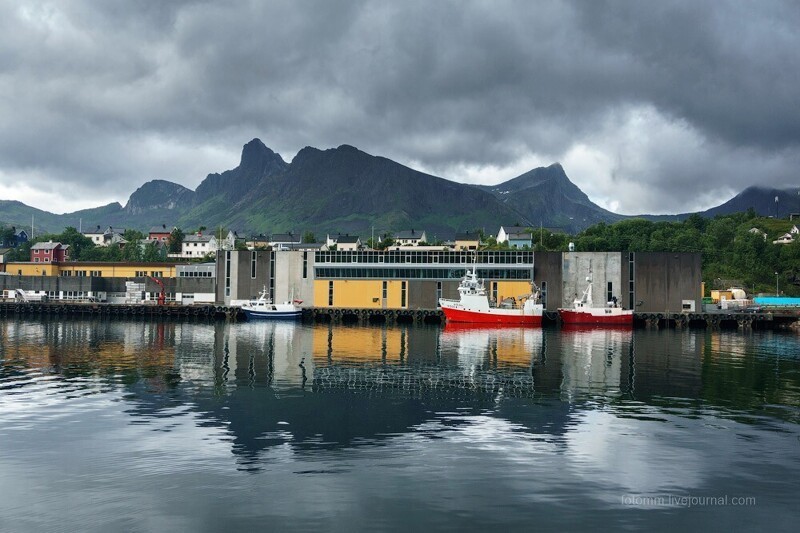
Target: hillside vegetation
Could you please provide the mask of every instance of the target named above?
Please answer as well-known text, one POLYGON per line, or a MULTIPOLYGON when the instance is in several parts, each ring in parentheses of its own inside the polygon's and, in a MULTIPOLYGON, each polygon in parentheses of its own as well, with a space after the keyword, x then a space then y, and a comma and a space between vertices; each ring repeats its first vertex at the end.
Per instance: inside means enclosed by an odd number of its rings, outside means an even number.
POLYGON ((617 251, 702 252, 703 276, 707 289, 724 288, 734 284, 740 285, 750 293, 776 294, 776 280, 780 293, 791 296, 800 296, 800 235, 792 244, 773 244, 773 241, 789 231, 794 223, 787 220, 759 217, 752 209, 742 213, 705 218, 695 214, 680 222, 654 222, 642 219, 630 219, 611 224, 596 224, 575 235, 552 233, 541 234, 533 228, 534 236, 539 238, 534 249, 543 250, 566 251, 569 242, 574 242, 576 251, 617 251), (751 232, 752 227, 765 233, 766 239, 762 234, 751 232))

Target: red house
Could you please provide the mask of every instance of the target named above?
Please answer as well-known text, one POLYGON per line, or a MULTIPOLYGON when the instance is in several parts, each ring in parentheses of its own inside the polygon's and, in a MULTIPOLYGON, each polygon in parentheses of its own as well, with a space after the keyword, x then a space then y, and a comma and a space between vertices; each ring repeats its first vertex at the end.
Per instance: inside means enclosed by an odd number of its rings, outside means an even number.
POLYGON ((148 238, 152 240, 157 240, 163 242, 167 242, 171 234, 172 230, 167 228, 165 224, 161 226, 155 226, 150 228, 148 238))
POLYGON ((64 262, 69 260, 69 245, 63 245, 60 243, 54 243, 51 241, 36 243, 31 246, 30 257, 31 262, 36 263, 57 263, 64 262))

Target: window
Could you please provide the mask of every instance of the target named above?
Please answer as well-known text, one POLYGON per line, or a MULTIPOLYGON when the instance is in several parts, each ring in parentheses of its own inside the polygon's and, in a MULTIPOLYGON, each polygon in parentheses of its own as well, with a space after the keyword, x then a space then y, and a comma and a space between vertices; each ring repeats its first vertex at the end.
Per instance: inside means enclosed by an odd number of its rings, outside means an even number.
POLYGON ((329 306, 333 306, 334 296, 334 282, 329 280, 328 304, 329 306))
POLYGON ((308 255, 308 252, 303 252, 303 266, 302 275, 303 279, 306 279, 307 277, 308 255))
POLYGON ((135 277, 145 277, 147 276, 147 272, 145 271, 135 271, 135 277))
POLYGON ((38 257, 35 257, 34 260, 35 263, 39 263, 40 262, 38 257))
POLYGON ((492 282, 491 285, 491 295, 492 299, 496 302, 498 301, 498 283, 496 282, 492 282))
POLYGON ((401 285, 401 308, 405 308, 407 303, 406 300, 407 282, 402 280, 401 285))
POLYGON ((544 308, 548 307, 547 306, 547 282, 542 280, 541 285, 540 294, 541 302, 544 308))
POLYGON ((442 282, 438 281, 440 282, 437 282, 436 297, 436 301, 437 307, 441 307, 439 301, 442 297, 442 282))
POLYGON ((251 279, 255 279, 256 278, 256 274, 257 254, 255 251, 251 251, 251 279))
POLYGON ((387 299, 388 295, 388 283, 387 281, 383 281, 382 284, 382 297, 383 299, 387 299))
POLYGON ((226 259, 225 266, 225 281, 224 290, 225 296, 230 296, 231 292, 231 251, 226 251, 225 255, 226 259))
POLYGON ((102 274, 101 271, 97 270, 95 271, 90 271, 90 276, 95 277, 101 277, 102 274))
POLYGON ((163 277, 163 271, 152 271, 151 274, 152 277, 163 277))

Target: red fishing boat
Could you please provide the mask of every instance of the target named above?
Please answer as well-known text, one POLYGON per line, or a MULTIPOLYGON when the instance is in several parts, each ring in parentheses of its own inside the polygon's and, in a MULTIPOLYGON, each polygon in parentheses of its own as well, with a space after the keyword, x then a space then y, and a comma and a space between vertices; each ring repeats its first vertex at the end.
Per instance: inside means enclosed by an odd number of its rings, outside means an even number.
POLYGON ((472 271, 467 271, 458 288, 459 300, 439 299, 439 304, 445 316, 447 322, 456 322, 482 324, 542 326, 543 305, 539 302, 539 290, 532 290, 531 294, 515 298, 506 299, 498 305, 493 305, 489 300, 482 280, 478 279, 474 266, 472 271))
POLYGON ((589 275, 586 279, 588 285, 582 296, 574 300, 572 308, 562 308, 558 310, 563 325, 591 325, 614 326, 633 326, 633 310, 626 310, 619 306, 615 297, 603 307, 594 307, 592 296, 592 279, 590 266, 589 275))

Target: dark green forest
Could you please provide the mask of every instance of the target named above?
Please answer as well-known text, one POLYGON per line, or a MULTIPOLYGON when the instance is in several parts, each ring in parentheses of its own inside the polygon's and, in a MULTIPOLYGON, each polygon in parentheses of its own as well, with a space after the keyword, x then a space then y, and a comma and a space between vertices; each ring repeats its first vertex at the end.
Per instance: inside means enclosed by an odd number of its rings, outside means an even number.
POLYGON ((536 243, 533 250, 565 251, 569 242, 575 243, 575 251, 702 252, 703 277, 707 290, 741 285, 748 293, 775 295, 777 290, 783 295, 800 296, 800 234, 789 244, 772 244, 789 231, 797 221, 760 217, 750 211, 708 219, 695 214, 680 222, 653 222, 642 219, 629 219, 612 224, 599 223, 574 236, 532 229, 536 243))

